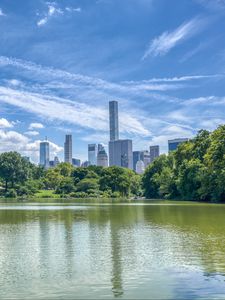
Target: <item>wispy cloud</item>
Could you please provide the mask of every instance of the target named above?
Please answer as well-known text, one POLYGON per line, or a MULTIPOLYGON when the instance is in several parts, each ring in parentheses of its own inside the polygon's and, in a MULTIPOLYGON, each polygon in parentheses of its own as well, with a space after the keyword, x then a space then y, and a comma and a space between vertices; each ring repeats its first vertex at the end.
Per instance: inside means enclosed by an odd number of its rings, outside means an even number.
MULTIPOLYGON (((92 106, 75 101, 71 101, 60 97, 34 93, 2 87, 0 87, 0 102, 9 104, 23 109, 26 111, 37 114, 46 118, 49 120, 56 120, 73 124, 86 128, 102 131, 108 131, 108 111, 100 107, 92 106), (98 116, 98 120, 96 123, 96 116, 98 116), (29 102, 26 100, 29 99, 29 102)), ((144 127, 136 117, 125 113, 121 113, 121 131, 124 132, 146 136, 150 134, 148 129, 144 127)))
POLYGON ((180 89, 185 86, 179 82, 186 82, 192 80, 197 80, 209 78, 220 77, 225 76, 225 74, 221 74, 203 75, 199 74, 195 75, 178 77, 166 78, 154 78, 146 80, 138 81, 127 81, 116 83, 107 81, 99 78, 87 76, 81 74, 73 73, 57 69, 46 67, 41 66, 31 62, 18 59, 0 56, 0 67, 11 66, 17 68, 22 69, 28 73, 29 78, 32 76, 33 79, 38 80, 47 81, 46 87, 52 89, 60 88, 61 89, 72 89, 83 86, 87 92, 88 89, 94 89, 95 94, 97 90, 104 91, 109 91, 114 93, 135 94, 141 94, 150 92, 155 91, 160 91, 175 90, 180 89))
POLYGON ((44 127, 45 126, 41 123, 31 123, 29 126, 29 130, 38 129, 43 129, 44 127))
POLYGON ((39 132, 37 131, 29 131, 25 132, 26 135, 31 136, 35 136, 39 135, 39 132))
MULTIPOLYGON (((37 21, 37 26, 42 26, 46 25, 49 20, 53 17, 59 16, 60 15, 64 15, 65 12, 70 12, 68 13, 77 12, 81 12, 81 8, 79 7, 75 8, 71 7, 60 8, 57 4, 58 3, 52 2, 47 2, 47 12, 43 14, 41 19, 37 21)), ((39 16, 40 14, 41 13, 36 14, 39 16)))
POLYGON ((142 60, 143 60, 150 56, 162 56, 166 54, 172 49, 176 46, 183 41, 188 39, 200 31, 204 23, 203 20, 202 20, 198 18, 194 18, 188 22, 184 23, 172 32, 167 31, 163 33, 158 37, 152 40, 150 44, 144 54, 142 58, 142 60))
POLYGON ((4 11, 0 8, 0 18, 2 16, 6 16, 6 14, 2 12, 4 11))

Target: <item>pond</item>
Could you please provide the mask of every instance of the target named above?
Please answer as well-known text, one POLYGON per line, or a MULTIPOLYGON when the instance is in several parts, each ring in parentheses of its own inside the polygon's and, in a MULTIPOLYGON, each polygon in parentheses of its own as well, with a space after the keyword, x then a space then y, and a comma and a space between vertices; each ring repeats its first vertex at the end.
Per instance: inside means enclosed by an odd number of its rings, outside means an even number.
POLYGON ((0 203, 0 299, 10 298, 33 299, 85 299, 89 298, 100 299, 112 299, 116 297, 124 299, 210 299, 214 298, 225 299, 225 205, 219 204, 204 204, 188 202, 158 201, 140 201, 128 203, 102 203, 87 201, 83 203, 0 203))

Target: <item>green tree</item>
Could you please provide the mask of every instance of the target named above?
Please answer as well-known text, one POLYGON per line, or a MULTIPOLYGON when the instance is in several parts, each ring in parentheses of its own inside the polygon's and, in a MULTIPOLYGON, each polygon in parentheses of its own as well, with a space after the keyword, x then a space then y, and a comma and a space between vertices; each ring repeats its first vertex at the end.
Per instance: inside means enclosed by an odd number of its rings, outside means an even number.
POLYGON ((20 154, 16 152, 5 152, 7 153, 2 153, 0 156, 0 177, 1 177, 5 184, 5 190, 7 193, 9 184, 10 184, 11 188, 14 188, 15 183, 23 183, 29 178, 30 172, 30 163, 28 162, 23 158, 22 158, 20 154))

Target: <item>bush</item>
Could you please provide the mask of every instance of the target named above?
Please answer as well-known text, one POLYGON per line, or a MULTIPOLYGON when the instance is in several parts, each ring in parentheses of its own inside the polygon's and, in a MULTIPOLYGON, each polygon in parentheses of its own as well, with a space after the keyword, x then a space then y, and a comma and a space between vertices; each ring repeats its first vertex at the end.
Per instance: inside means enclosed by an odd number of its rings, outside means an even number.
POLYGON ((14 189, 10 189, 10 191, 9 189, 7 193, 6 191, 5 197, 8 198, 16 198, 17 196, 17 194, 15 190, 14 189))

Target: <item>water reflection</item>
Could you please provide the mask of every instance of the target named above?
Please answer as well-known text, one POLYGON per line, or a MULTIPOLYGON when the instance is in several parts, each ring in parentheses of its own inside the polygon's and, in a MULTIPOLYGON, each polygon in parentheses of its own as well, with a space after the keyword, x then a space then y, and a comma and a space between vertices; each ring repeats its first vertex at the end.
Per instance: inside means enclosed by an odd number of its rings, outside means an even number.
POLYGON ((125 298, 139 297, 146 298, 196 298, 221 296, 225 291, 224 285, 225 263, 224 235, 225 221, 224 215, 225 206, 211 205, 173 205, 164 205, 105 205, 65 207, 53 207, 49 210, 35 207, 16 207, 9 209, 0 209, 0 286, 4 287, 2 297, 11 297, 19 294, 22 298, 40 298, 47 294, 49 298, 102 298, 118 297, 125 298), (164 286, 164 292, 160 287, 164 286))

